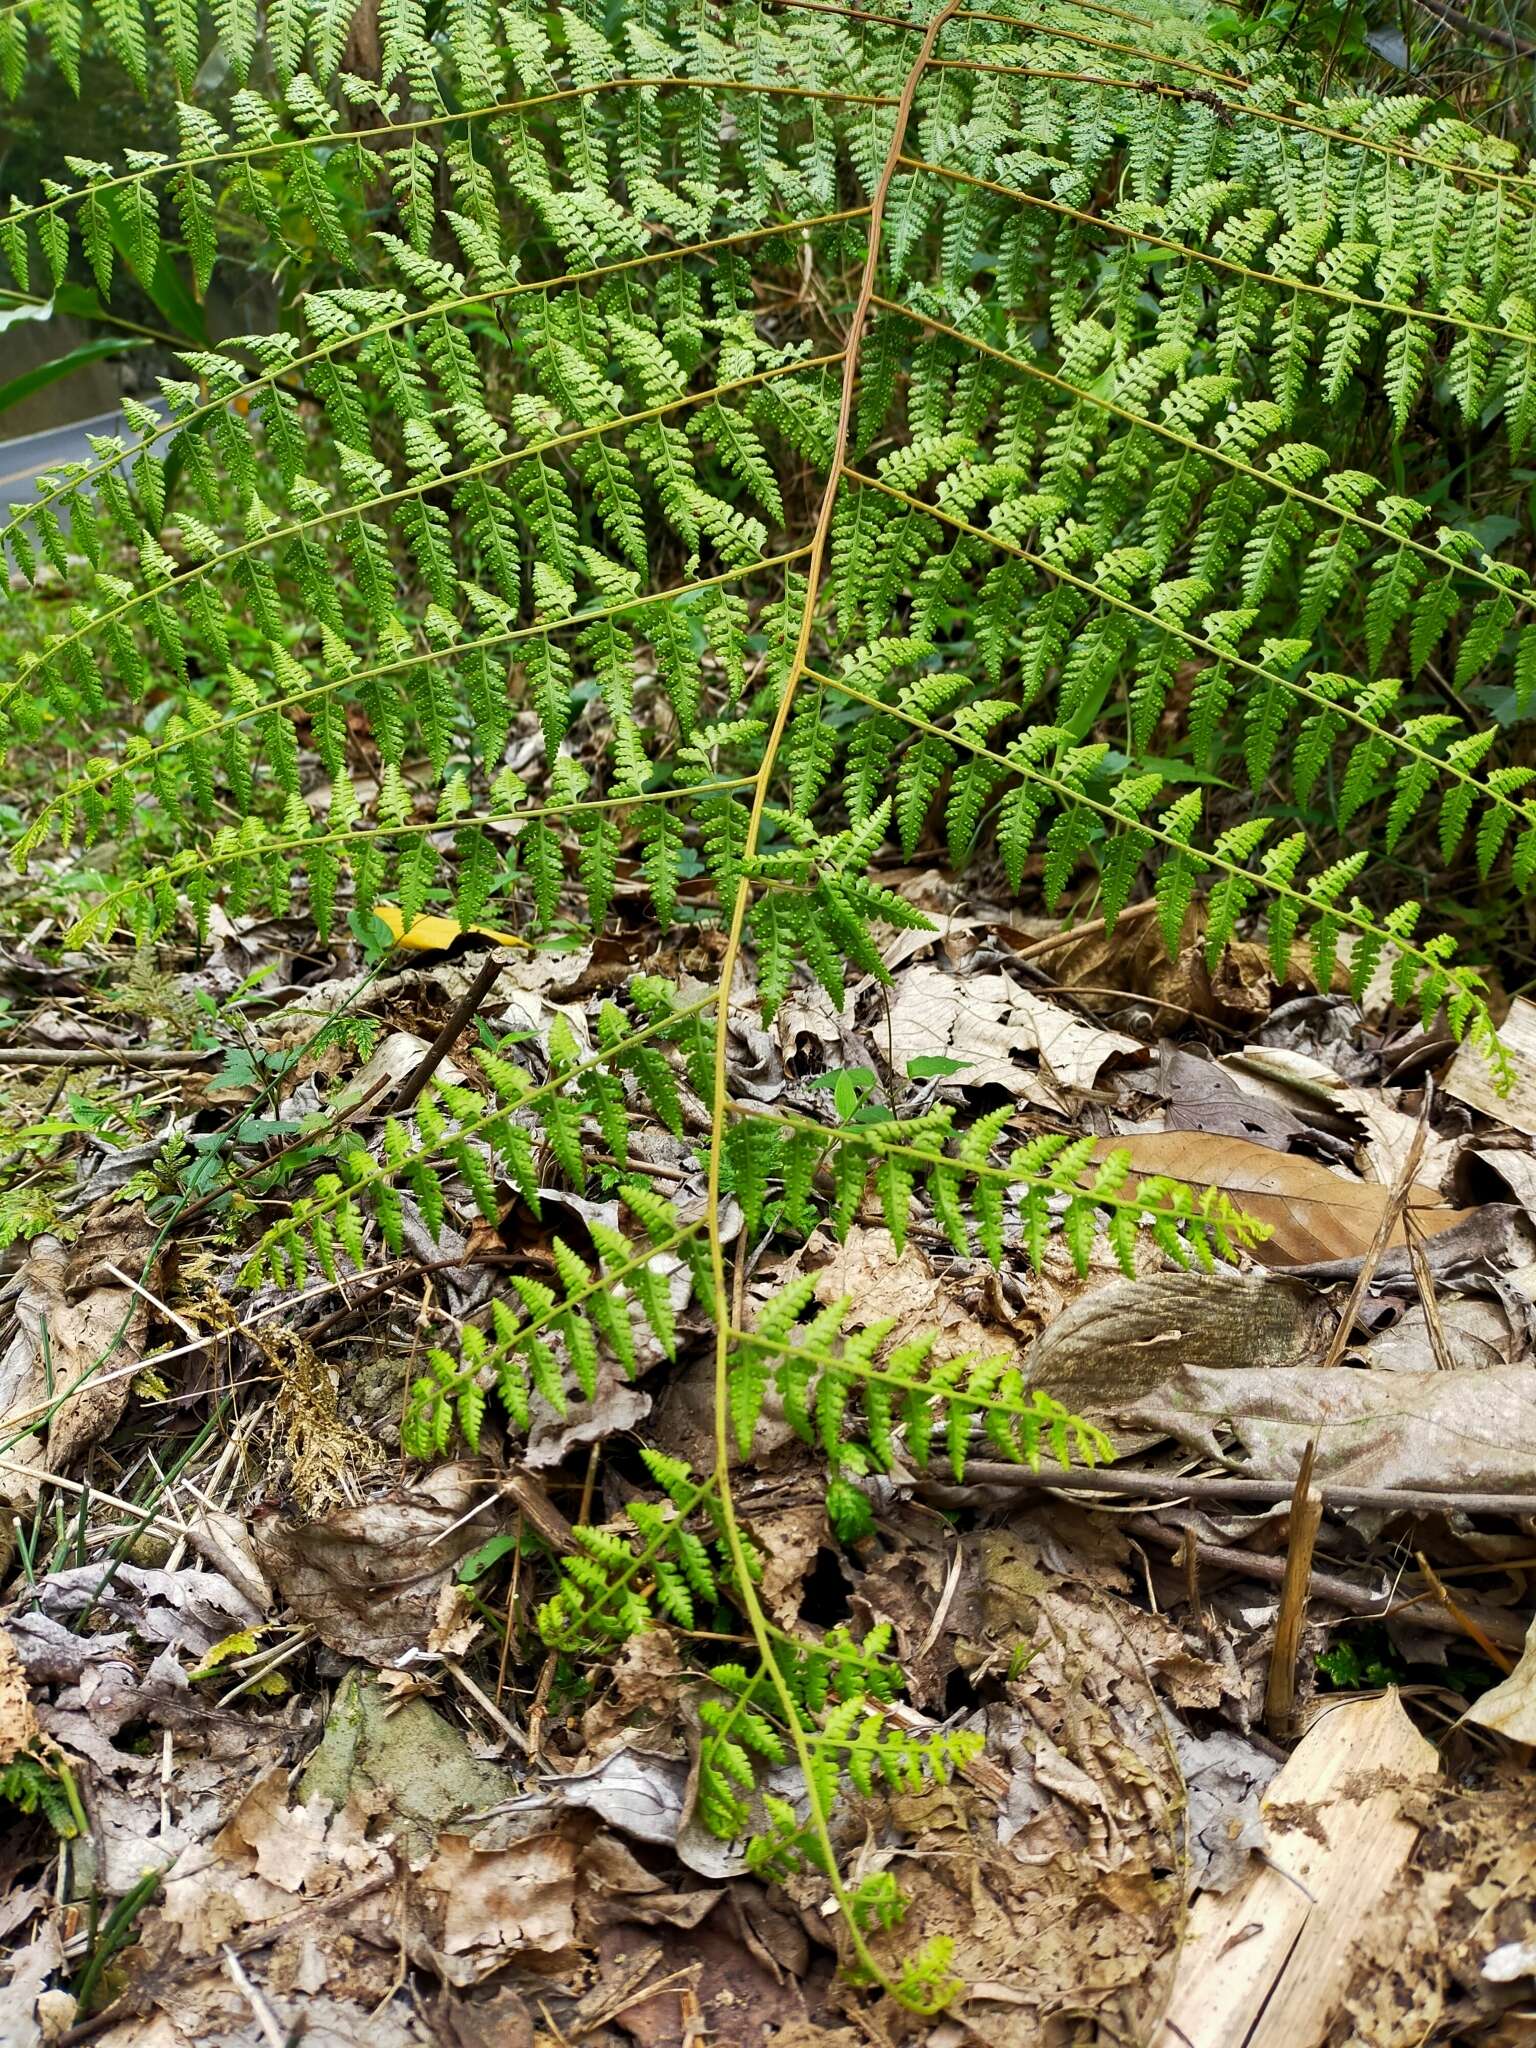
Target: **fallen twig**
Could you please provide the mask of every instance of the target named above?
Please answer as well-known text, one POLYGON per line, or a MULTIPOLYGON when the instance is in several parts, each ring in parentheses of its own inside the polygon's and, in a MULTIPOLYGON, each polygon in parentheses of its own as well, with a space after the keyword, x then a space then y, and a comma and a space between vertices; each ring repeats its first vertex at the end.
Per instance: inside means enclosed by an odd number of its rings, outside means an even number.
POLYGON ((1423 1153, 1433 1095, 1432 1084, 1426 1079, 1421 1113, 1411 1143, 1381 1215, 1375 1233, 1340 1317, 1322 1364, 1324 1368, 1337 1368, 1349 1345, 1357 1319, 1380 1261, 1394 1230, 1406 1215, 1408 1202, 1423 1153))
POLYGON ((1433 1595, 1456 1624, 1482 1651, 1497 1668, 1507 1676, 1516 1669, 1516 1661, 1491 1640, 1479 1623, 1460 1606, 1443 1583, 1421 1549, 1415 1553, 1416 1561, 1433 1595))
POLYGON ((1311 1482, 1316 1449, 1315 1438, 1306 1447, 1292 1496, 1287 1553, 1265 1697, 1265 1721, 1269 1734, 1278 1740, 1293 1733, 1296 1667, 1305 1615, 1311 1563, 1323 1509, 1322 1493, 1311 1482))
MULTIPOLYGON (((977 1505, 983 1493, 1002 1491, 1054 1491, 1136 1497, 1160 1501, 1219 1501, 1263 1507, 1291 1498, 1295 1481, 1216 1475, 1183 1475, 1145 1472, 1115 1467, 1064 1469, 1043 1465, 1038 1469, 995 1461, 969 1461, 964 1486, 924 1479, 916 1489, 940 1506, 977 1505)), ((1326 1483, 1320 1488, 1325 1512, 1358 1508, 1417 1515, 1460 1513, 1536 1516, 1536 1494, 1504 1494, 1456 1489, 1385 1489, 1326 1483)))
POLYGON ((490 952, 482 963, 475 978, 414 1070, 401 1085, 389 1107, 393 1114, 399 1115, 413 1107, 426 1084, 471 1020, 500 973, 503 962, 496 952, 490 952))
POLYGON ((1418 0, 1418 4, 1427 12, 1443 23, 1473 36, 1487 45, 1505 50, 1514 58, 1528 58, 1536 55, 1536 44, 1500 27, 1477 21, 1455 5, 1448 4, 1448 0, 1418 0))
MULTIPOLYGON (((1033 960, 1062 949, 1095 932, 1107 928, 1110 919, 1103 915, 1087 919, 1082 923, 1064 928, 1011 953, 1014 962, 1033 960)), ((1154 898, 1122 910, 1116 921, 1117 928, 1137 922, 1155 913, 1158 907, 1154 898)), ((1126 1001, 1134 1000, 1128 993, 1126 1001)))
MULTIPOLYGON (((1463 1625, 1437 1606, 1429 1590, 1394 1599, 1391 1593, 1373 1592, 1337 1575, 1313 1571, 1308 1576, 1307 1599, 1331 1603, 1351 1614, 1381 1621, 1411 1608, 1419 1625, 1440 1632, 1461 1633, 1463 1625)), ((1208 1542, 1186 1530, 1166 1526, 1150 1516, 1135 1516, 1124 1525, 1132 1535, 1176 1552, 1193 1540, 1201 1562, 1278 1585, 1285 1578, 1285 1559, 1208 1542)), ((1490 1636, 1505 1635, 1512 1647, 1524 1641, 1524 1627, 1519 1614, 1484 1608, 1478 1618, 1490 1636)))
POLYGON ((23 1046, 0 1047, 0 1066, 35 1066, 48 1068, 106 1067, 177 1069, 203 1065, 223 1057, 224 1048, 192 1049, 162 1048, 34 1048, 23 1046))

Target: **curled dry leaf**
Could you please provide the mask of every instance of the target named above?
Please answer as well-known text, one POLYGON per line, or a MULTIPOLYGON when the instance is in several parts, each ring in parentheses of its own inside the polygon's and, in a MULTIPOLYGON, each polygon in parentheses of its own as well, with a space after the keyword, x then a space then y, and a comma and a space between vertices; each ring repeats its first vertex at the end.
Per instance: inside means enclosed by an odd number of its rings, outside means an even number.
POLYGON ((16 1643, 6 1630, 0 1628, 0 1769, 10 1763, 18 1755, 30 1747, 38 1733, 36 1714, 31 1701, 26 1670, 19 1655, 16 1643))
POLYGON ((188 1520, 186 1530, 187 1543, 206 1562, 233 1584, 259 1614, 266 1614, 273 1605, 272 1591, 257 1561, 249 1530, 241 1517, 221 1509, 204 1507, 188 1520))
POLYGON ((17 1511, 30 1511, 38 1500, 37 1470, 60 1471, 115 1427, 127 1400, 133 1367, 141 1353, 146 1316, 142 1298, 123 1285, 98 1285, 76 1295, 69 1282, 80 1264, 55 1237, 39 1236, 13 1284, 13 1335, 0 1360, 0 1441, 12 1447, 0 1463, 0 1498, 17 1511))
MULTIPOLYGON (((369 1116, 382 1114, 405 1083, 414 1075, 430 1051, 429 1041, 410 1031, 398 1030, 385 1034, 364 1066, 331 1098, 330 1113, 369 1116)), ((437 1079, 461 1086, 465 1081, 463 1070, 450 1059, 443 1059, 436 1068, 437 1079)))
POLYGON ((1444 1084, 1446 1093, 1500 1124, 1536 1136, 1536 1003, 1516 997, 1498 1031, 1513 1068, 1515 1082, 1506 1094, 1499 1094, 1490 1071, 1463 1046, 1453 1060, 1444 1084))
POLYGON ((98 1612, 127 1627, 145 1641, 170 1646, 199 1658, 234 1631, 252 1627, 266 1619, 266 1607, 256 1607, 245 1592, 217 1572, 191 1568, 169 1570, 121 1563, 108 1575, 97 1565, 84 1565, 51 1574, 39 1582, 35 1597, 40 1612, 51 1619, 98 1612))
POLYGON ((446 1957, 470 1957, 476 1975, 489 1975, 514 1956, 557 1956, 575 1943, 575 1883, 578 1855, 576 1843, 560 1832, 538 1834, 503 1848, 481 1849, 469 1837, 445 1833, 418 1881, 439 1920, 436 1943, 446 1957))
POLYGON ((1518 1665, 1503 1681, 1481 1695, 1467 1711, 1466 1718, 1515 1742, 1536 1746, 1536 1619, 1532 1620, 1518 1665))
POLYGON ((256 1523, 253 1532, 258 1563, 298 1618, 310 1624, 325 1645, 343 1655, 382 1665, 426 1644, 436 1618, 438 1596, 460 1558, 494 1532, 502 1513, 498 1497, 477 1467, 464 1463, 441 1466, 414 1483, 356 1507, 334 1509, 308 1519, 275 1514, 256 1523))
POLYGON ((1256 1370, 1296 1365, 1322 1355, 1336 1318, 1316 1291, 1282 1276, 1190 1273, 1175 1270, 1103 1286, 1070 1305, 1043 1332, 1025 1356, 1026 1378, 1073 1408, 1096 1414, 1115 1411, 1164 1385, 1170 1375, 1191 1366, 1221 1367, 1239 1359, 1256 1370))
POLYGON ((1307 1442, 1316 1439, 1316 1477, 1362 1487, 1452 1492, 1527 1493, 1536 1463, 1536 1375, 1524 1364, 1474 1372, 1383 1373, 1322 1367, 1232 1368, 1175 1368, 1157 1387, 1122 1401, 1108 1398, 1095 1411, 1112 1435, 1122 1429, 1170 1436, 1200 1455, 1221 1459, 1220 1435, 1229 1431, 1259 1477, 1293 1478, 1307 1442))
POLYGON ((635 1840, 665 1846, 675 1845, 683 1822, 688 1776, 686 1763, 668 1756, 627 1748, 612 1751, 596 1769, 563 1775, 547 1787, 550 1799, 561 1805, 590 1811, 635 1840))
POLYGON ((1390 1188, 1397 1185, 1417 1144, 1419 1161, 1414 1178, 1426 1188, 1442 1189, 1452 1168, 1458 1147, 1455 1141, 1420 1127, 1420 1120, 1398 1107, 1394 1094, 1385 1088, 1352 1085, 1326 1062, 1304 1052, 1280 1046, 1256 1046, 1222 1060, 1223 1073, 1253 1099, 1304 1106, 1323 1097, 1324 1108, 1356 1121, 1363 1135, 1358 1164, 1364 1176, 1390 1188))
POLYGON ((967 1089, 995 1085, 1020 1098, 1055 1107, 1059 1091, 1091 1091, 1106 1067, 1115 1062, 1147 1063, 1148 1051, 1138 1040, 1090 1023, 1029 990, 1004 973, 959 978, 930 963, 918 963, 903 973, 891 998, 888 1041, 877 1031, 876 1042, 888 1051, 895 1073, 903 1076, 913 1058, 939 1056, 965 1063, 952 1079, 967 1089), (1020 1055, 1035 1055, 1032 1065, 1020 1061, 1020 1055))

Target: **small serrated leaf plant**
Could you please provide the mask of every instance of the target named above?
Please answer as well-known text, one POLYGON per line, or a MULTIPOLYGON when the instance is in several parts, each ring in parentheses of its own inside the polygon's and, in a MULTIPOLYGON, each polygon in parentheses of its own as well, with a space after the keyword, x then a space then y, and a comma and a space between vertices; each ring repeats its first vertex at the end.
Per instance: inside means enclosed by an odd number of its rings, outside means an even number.
POLYGON ((817 1870, 839 1900, 848 1963, 923 2010, 951 1994, 948 1958, 930 1947, 894 1963, 901 1901, 884 1881, 844 1887, 830 1829, 837 1800, 966 1767, 968 1737, 916 1739, 889 1722, 885 1642, 787 1638, 765 1616, 732 1478, 769 1394, 826 1467, 835 1533, 859 1543, 873 1523, 867 1480, 893 1462, 1101 1457, 1098 1433, 1024 1383, 1013 1357, 960 1358, 793 1284, 748 1319, 734 1307, 721 1232, 727 1199, 751 1248, 879 1212, 899 1249, 921 1213, 962 1258, 1039 1260, 1055 1232, 1082 1266, 1099 1234, 1131 1275, 1144 1234, 1175 1259, 1228 1258, 1257 1234, 1223 1196, 1146 1178, 1065 1131, 1018 1136, 1009 1111, 961 1112, 964 1084, 814 1117, 735 1099, 723 991, 751 983, 766 1017, 807 977, 840 1005, 854 980, 885 980, 884 937, 927 920, 882 871, 922 859, 1115 918, 1149 898, 1172 951, 1200 897, 1211 964, 1240 930, 1263 935, 1277 978, 1390 975, 1393 998, 1505 1065, 1474 956, 1536 883, 1536 793, 1522 735, 1536 676, 1522 492, 1536 416, 1536 173, 1514 146, 1427 96, 1326 84, 1303 37, 1188 6, 902 0, 871 14, 833 0, 383 1, 351 58, 352 0, 4 0, 0 91, 78 88, 86 39, 174 121, 111 163, 67 155, 0 212, 5 305, 83 307, 101 335, 142 335, 144 303, 170 308, 151 394, 2 518, 0 744, 30 807, 9 849, 17 870, 71 876, 75 945, 258 910, 305 917, 322 941, 390 901, 406 928, 429 906, 557 941, 641 895, 663 934, 716 922, 710 986, 641 975, 576 1029, 475 1056, 399 1115, 305 1133, 291 1202, 249 1248, 245 1279, 294 1286, 400 1248, 409 1218, 496 1222, 555 1182, 618 1201, 431 1350, 406 1407, 404 1447, 425 1458, 593 1392, 604 1363, 630 1374, 675 1351, 689 1295, 714 1329, 716 1458, 701 1476, 659 1460, 620 1524, 580 1530, 540 1620, 550 1647, 599 1660, 636 1629, 732 1614, 753 1656, 700 1665, 701 1811, 767 1875, 817 1870), (244 262, 275 279, 267 329, 173 348, 244 262), (704 1167, 703 1202, 677 1202, 636 1131, 657 1125, 704 1167))

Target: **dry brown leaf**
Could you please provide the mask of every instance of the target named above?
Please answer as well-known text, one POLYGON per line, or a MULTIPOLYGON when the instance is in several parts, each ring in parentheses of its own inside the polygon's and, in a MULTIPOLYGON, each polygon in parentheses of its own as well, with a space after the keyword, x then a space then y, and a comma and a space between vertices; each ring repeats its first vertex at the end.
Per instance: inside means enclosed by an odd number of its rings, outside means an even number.
POLYGON ((451 1582, 440 1587, 432 1626, 425 1647, 432 1655, 455 1659, 464 1658, 478 1637, 483 1633, 485 1624, 477 1612, 468 1588, 451 1582))
POLYGON ((0 1767, 9 1764, 16 1756, 30 1747, 38 1734, 38 1725, 30 1694, 27 1677, 14 1641, 7 1631, 0 1629, 0 1767))
POLYGON ((381 1665, 425 1644, 435 1623, 438 1597, 459 1558, 494 1532, 503 1516, 499 1503, 473 1514, 478 1503, 495 1499, 482 1474, 471 1464, 450 1464, 438 1467, 410 1486, 359 1506, 333 1510, 309 1519, 272 1517, 252 1530, 260 1566, 299 1618, 310 1623, 323 1643, 340 1654, 381 1665))
MULTIPOLYGON (((1055 948, 1039 964, 1064 988, 1082 987, 1086 1004, 1135 1012, 1138 997, 1149 998, 1148 1023, 1164 1033, 1189 1016, 1249 1025, 1268 1017, 1276 989, 1265 947, 1242 940, 1227 946, 1213 974, 1206 967, 1203 943, 1204 905, 1193 905, 1177 954, 1170 958, 1157 918, 1145 916, 1121 919, 1110 933, 1099 923, 1087 924, 1079 935, 1055 948)), ((1015 942, 1006 929, 998 935, 1007 943, 1015 942)), ((1020 934, 1022 944, 1032 943, 1033 934, 1020 934)), ((1295 980, 1305 975, 1299 963, 1295 980)))
POLYGON ((1499 1028, 1499 1035, 1509 1055, 1516 1079, 1508 1095, 1499 1095, 1486 1062, 1469 1044, 1463 1044, 1452 1063, 1444 1084, 1446 1093, 1499 1123, 1536 1136, 1536 1003, 1516 997, 1499 1028))
POLYGON ((1026 1355, 1024 1370, 1030 1383, 1047 1389, 1068 1405, 1093 1412, 1110 1411, 1164 1386, 1171 1375, 1193 1366, 1224 1367, 1237 1360, 1252 1368, 1295 1366, 1322 1355, 1336 1318, 1316 1289, 1281 1275, 1190 1273, 1176 1270, 1127 1281, 1123 1277, 1080 1298, 1048 1325, 1026 1355))
MULTIPOLYGON (((1360 1257, 1369 1249, 1392 1191, 1378 1183, 1352 1179, 1300 1155, 1283 1153, 1234 1137, 1193 1131, 1143 1134, 1103 1141, 1099 1151, 1128 1151, 1137 1175, 1168 1175, 1197 1187, 1212 1186, 1224 1191, 1244 1212, 1269 1225, 1273 1234, 1256 1248, 1256 1256, 1268 1265, 1288 1265, 1360 1257)), ((1465 1221, 1472 1212, 1449 1208, 1430 1187, 1414 1186, 1408 1199, 1417 1233, 1428 1238, 1465 1221)), ((1402 1246, 1406 1240, 1400 1221, 1387 1243, 1402 1246)))
POLYGON ((1139 1041, 1092 1024, 1026 989, 1005 973, 957 977, 930 963, 917 963, 902 974, 891 997, 888 1041, 876 1035, 900 1075, 914 1058, 937 1055, 966 1062, 965 1070, 952 1078, 964 1087, 996 1086, 1024 1099, 1050 1104, 1060 1090, 1090 1091, 1112 1061, 1147 1062, 1147 1050, 1139 1041), (1038 1069, 1020 1061, 1019 1054, 1038 1056, 1038 1069))
POLYGON ((1502 1682, 1481 1695, 1467 1711, 1466 1719, 1517 1742, 1536 1745, 1536 1619, 1532 1620, 1518 1665, 1502 1682))
MULTIPOLYGON (((167 1874, 161 1901, 148 1923, 185 1958, 217 1953, 220 1944, 294 1914, 296 1900, 316 1901, 392 1875, 395 1860, 388 1848, 366 1842, 367 1817, 354 1809, 332 1816, 327 1802, 315 1797, 296 1807, 288 1803, 288 1770, 279 1764, 258 1778, 212 1843, 185 1853, 167 1874)), ((311 1989, 329 1981, 328 1970, 311 1989)), ((335 1923, 328 1930, 334 1947, 335 1923)))
POLYGON ((42 1236, 34 1240, 17 1280, 13 1309, 15 1329, 9 1346, 0 1358, 0 1439, 12 1443, 12 1451, 0 1466, 0 1498, 16 1510, 29 1511, 38 1499, 38 1482, 27 1470, 61 1471, 114 1427, 125 1407, 135 1363, 141 1352, 146 1318, 142 1298, 124 1286, 92 1286, 75 1298, 70 1287, 70 1272, 78 1263, 56 1238, 42 1236), (44 1423, 37 1437, 25 1435, 27 1426, 44 1423))
POLYGON ((575 1943, 575 1881, 578 1853, 575 1843, 559 1833, 544 1833, 500 1849, 478 1850, 470 1838, 446 1833, 440 1840, 436 1854, 420 1874, 419 1883, 441 1915, 440 1947, 447 1956, 471 1955, 484 1975, 502 1966, 512 1955, 557 1955, 575 1943))
POLYGON ((1316 1367, 1175 1368, 1156 1389, 1120 1400, 1109 1394, 1088 1406, 1108 1429, 1168 1435, 1203 1456, 1222 1458, 1219 1432, 1233 1435, 1255 1474, 1274 1479, 1294 1477, 1307 1442, 1315 1438, 1318 1479, 1370 1488, 1494 1492, 1527 1492, 1536 1462, 1536 1373, 1525 1363, 1479 1371, 1386 1372, 1316 1367))
POLYGON ((1440 1189, 1445 1185, 1459 1149, 1457 1141, 1420 1128, 1420 1120, 1399 1108, 1393 1094, 1385 1088, 1353 1085, 1322 1059, 1289 1047, 1258 1045, 1222 1059, 1221 1068, 1247 1096, 1295 1107, 1323 1092, 1327 1106, 1359 1121, 1366 1135, 1358 1163, 1365 1177, 1395 1187, 1416 1143, 1420 1149, 1418 1179, 1424 1186, 1440 1189))
POLYGON ((985 1710, 989 1756, 1008 1770, 1011 1782, 1002 1808, 963 1781, 891 1802, 894 1820, 912 1839, 888 1861, 910 1903, 903 1931, 888 1944, 892 1959, 913 1930, 953 1936, 955 1972, 980 1989, 963 2008, 971 2038, 994 2048, 1049 2048, 1078 2039, 1143 2040, 1162 2005, 1184 1911, 1178 1847, 1184 1785, 1143 1660, 1107 1600, 1058 1576, 1048 1519, 1019 1518, 1010 1528, 980 1532, 978 1635, 958 1647, 961 1667, 1005 1686, 1005 1701, 985 1710), (1003 1677, 1021 1649, 1030 1653, 1011 1682, 1003 1677))

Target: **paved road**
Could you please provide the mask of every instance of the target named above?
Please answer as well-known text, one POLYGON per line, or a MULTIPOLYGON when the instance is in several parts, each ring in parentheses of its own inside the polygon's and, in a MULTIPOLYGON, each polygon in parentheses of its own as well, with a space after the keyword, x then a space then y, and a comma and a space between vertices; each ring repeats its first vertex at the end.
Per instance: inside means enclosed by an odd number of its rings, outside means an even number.
POLYGON ((88 436, 110 436, 117 433, 130 446, 136 438, 117 410, 10 440, 0 440, 0 503, 25 504, 37 495, 36 477, 63 463, 71 461, 93 462, 88 436))

